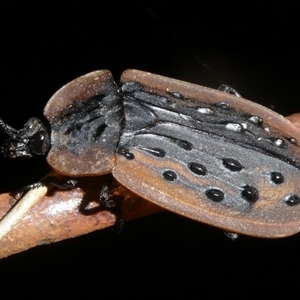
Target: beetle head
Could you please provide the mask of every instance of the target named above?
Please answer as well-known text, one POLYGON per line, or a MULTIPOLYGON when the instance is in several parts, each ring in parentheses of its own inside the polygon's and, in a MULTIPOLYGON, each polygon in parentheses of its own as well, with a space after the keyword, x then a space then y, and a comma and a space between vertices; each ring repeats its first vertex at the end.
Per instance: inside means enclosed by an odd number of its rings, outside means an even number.
POLYGON ((21 130, 17 130, 13 128, 6 124, 0 118, 0 129, 10 136, 10 137, 3 142, 3 146, 0 148, 0 152, 6 157, 14 158, 19 157, 31 158, 34 155, 42 155, 47 153, 50 148, 50 141, 49 134, 47 130, 40 120, 36 118, 31 118, 26 122, 24 126, 21 130))

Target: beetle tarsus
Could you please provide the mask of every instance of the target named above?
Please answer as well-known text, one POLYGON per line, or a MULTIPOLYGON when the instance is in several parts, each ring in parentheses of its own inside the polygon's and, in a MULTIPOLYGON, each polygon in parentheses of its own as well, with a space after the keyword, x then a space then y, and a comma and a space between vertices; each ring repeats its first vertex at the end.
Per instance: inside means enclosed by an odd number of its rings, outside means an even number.
POLYGON ((47 185, 53 186, 63 190, 72 188, 78 183, 76 182, 78 181, 69 179, 64 181, 60 180, 57 178, 53 176, 50 176, 45 179, 31 184, 25 186, 17 190, 18 191, 14 194, 14 198, 17 200, 20 200, 25 193, 32 189, 38 188, 42 186, 47 185))
POLYGON ((43 180, 44 185, 45 184, 50 185, 58 188, 63 190, 67 189, 71 189, 71 188, 75 187, 78 181, 76 180, 71 179, 65 180, 61 180, 56 177, 52 176, 50 176, 43 180))
POLYGON ((241 96, 237 91, 237 90, 228 85, 223 84, 217 89, 220 91, 230 94, 232 94, 238 97, 242 97, 241 96))
POLYGON ((239 236, 237 233, 225 232, 223 233, 232 241, 236 241, 239 236))
POLYGON ((124 224, 124 221, 122 217, 121 211, 119 208, 119 213, 115 212, 116 218, 116 222, 112 228, 113 231, 118 234, 122 233, 123 228, 124 224))
POLYGON ((41 187, 43 184, 43 182, 41 181, 37 181, 39 182, 35 182, 35 183, 24 186, 23 187, 18 189, 13 195, 14 198, 18 201, 22 198, 24 194, 28 192, 29 190, 41 187))

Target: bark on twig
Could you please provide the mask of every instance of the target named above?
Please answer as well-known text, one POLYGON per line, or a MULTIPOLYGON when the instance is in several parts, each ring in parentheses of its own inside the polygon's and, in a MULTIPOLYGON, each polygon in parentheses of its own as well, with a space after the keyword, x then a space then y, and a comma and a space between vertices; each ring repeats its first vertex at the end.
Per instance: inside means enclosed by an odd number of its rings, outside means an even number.
MULTIPOLYGON (((116 221, 116 215, 111 211, 103 208, 99 202, 99 192, 102 184, 107 180, 112 179, 105 176, 94 178, 80 178, 75 188, 68 190, 48 189, 44 187, 30 190, 17 204, 13 196, 7 193, 0 195, 0 258, 14 254, 39 245, 51 243, 74 237, 114 225, 116 221)), ((137 218, 157 212, 162 210, 162 209, 140 198, 123 187, 114 181, 111 188, 110 194, 116 201, 121 200, 121 205, 122 217, 125 221, 137 218)))

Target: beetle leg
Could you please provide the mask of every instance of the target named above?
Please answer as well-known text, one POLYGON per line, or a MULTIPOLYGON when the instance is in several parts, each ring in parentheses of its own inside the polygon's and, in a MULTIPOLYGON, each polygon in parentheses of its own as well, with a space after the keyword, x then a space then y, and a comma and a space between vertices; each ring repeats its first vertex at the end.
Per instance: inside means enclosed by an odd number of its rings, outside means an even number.
POLYGON ((104 184, 106 185, 102 185, 99 197, 99 199, 102 205, 106 208, 115 208, 117 206, 116 202, 109 194, 109 189, 108 185, 104 184))
POLYGON ((38 188, 42 186, 44 184, 40 181, 38 182, 24 186, 23 187, 18 189, 13 195, 14 198, 18 201, 22 198, 25 193, 32 189, 38 188))
POLYGON ((18 135, 18 131, 14 128, 4 123, 3 119, 1 117, 0 119, 0 128, 3 132, 11 137, 15 138, 16 135, 18 135))
MULTIPOLYGON (((53 186, 63 190, 66 189, 70 189, 74 187, 77 183, 79 181, 70 179, 66 180, 61 180, 54 176, 50 176, 41 182, 43 183, 41 184, 45 184, 53 186)), ((30 188, 34 188, 34 185, 33 187, 30 188)))
POLYGON ((15 193, 14 197, 16 200, 20 200, 24 194, 28 191, 32 189, 38 188, 44 185, 48 185, 56 187, 60 189, 70 189, 74 187, 77 183, 77 182, 78 181, 69 179, 64 181, 60 180, 57 178, 53 176, 50 176, 43 180, 27 185, 21 188, 15 193))
POLYGON ((114 213, 116 217, 116 221, 112 228, 112 229, 115 233, 120 234, 122 232, 124 224, 124 220, 122 216, 121 208, 120 207, 116 207, 114 210, 114 213))
POLYGON ((220 91, 230 94, 232 94, 238 97, 242 97, 241 96, 237 91, 237 90, 228 85, 223 84, 217 89, 220 91))
POLYGON ((225 235, 232 241, 236 241, 239 236, 238 234, 229 232, 224 232, 225 235))
POLYGON ((114 226, 113 225, 113 230, 117 233, 121 233, 124 223, 124 221, 122 217, 122 212, 120 203, 119 203, 109 195, 109 188, 107 184, 103 184, 105 185, 102 185, 101 190, 99 195, 99 199, 102 205, 104 205, 106 209, 107 208, 111 209, 114 214, 115 214, 116 218, 116 222, 114 226))

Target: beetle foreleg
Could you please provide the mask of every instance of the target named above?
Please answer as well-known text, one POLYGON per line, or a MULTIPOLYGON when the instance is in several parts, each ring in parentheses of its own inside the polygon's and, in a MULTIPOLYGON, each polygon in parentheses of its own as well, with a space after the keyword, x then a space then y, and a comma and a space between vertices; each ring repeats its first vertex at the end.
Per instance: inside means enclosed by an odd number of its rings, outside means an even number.
POLYGON ((14 197, 16 200, 20 200, 25 193, 32 189, 38 188, 44 185, 48 185, 56 187, 60 189, 70 189, 74 187, 77 183, 77 182, 78 181, 69 179, 63 181, 53 176, 50 176, 45 179, 31 184, 25 186, 19 189, 14 196, 14 197))
MULTIPOLYGON (((56 177, 52 176, 48 176, 44 181, 43 179, 42 184, 45 184, 53 186, 63 190, 66 189, 70 189, 74 187, 77 183, 79 181, 70 179, 66 180, 61 180, 56 177)), ((30 187, 33 188, 35 188, 35 186, 30 187)), ((34 183, 33 185, 35 185, 34 183)))
POLYGON ((18 135, 18 131, 14 128, 4 123, 3 119, 1 117, 0 119, 0 129, 6 134, 13 138, 15 138, 16 135, 18 135))

